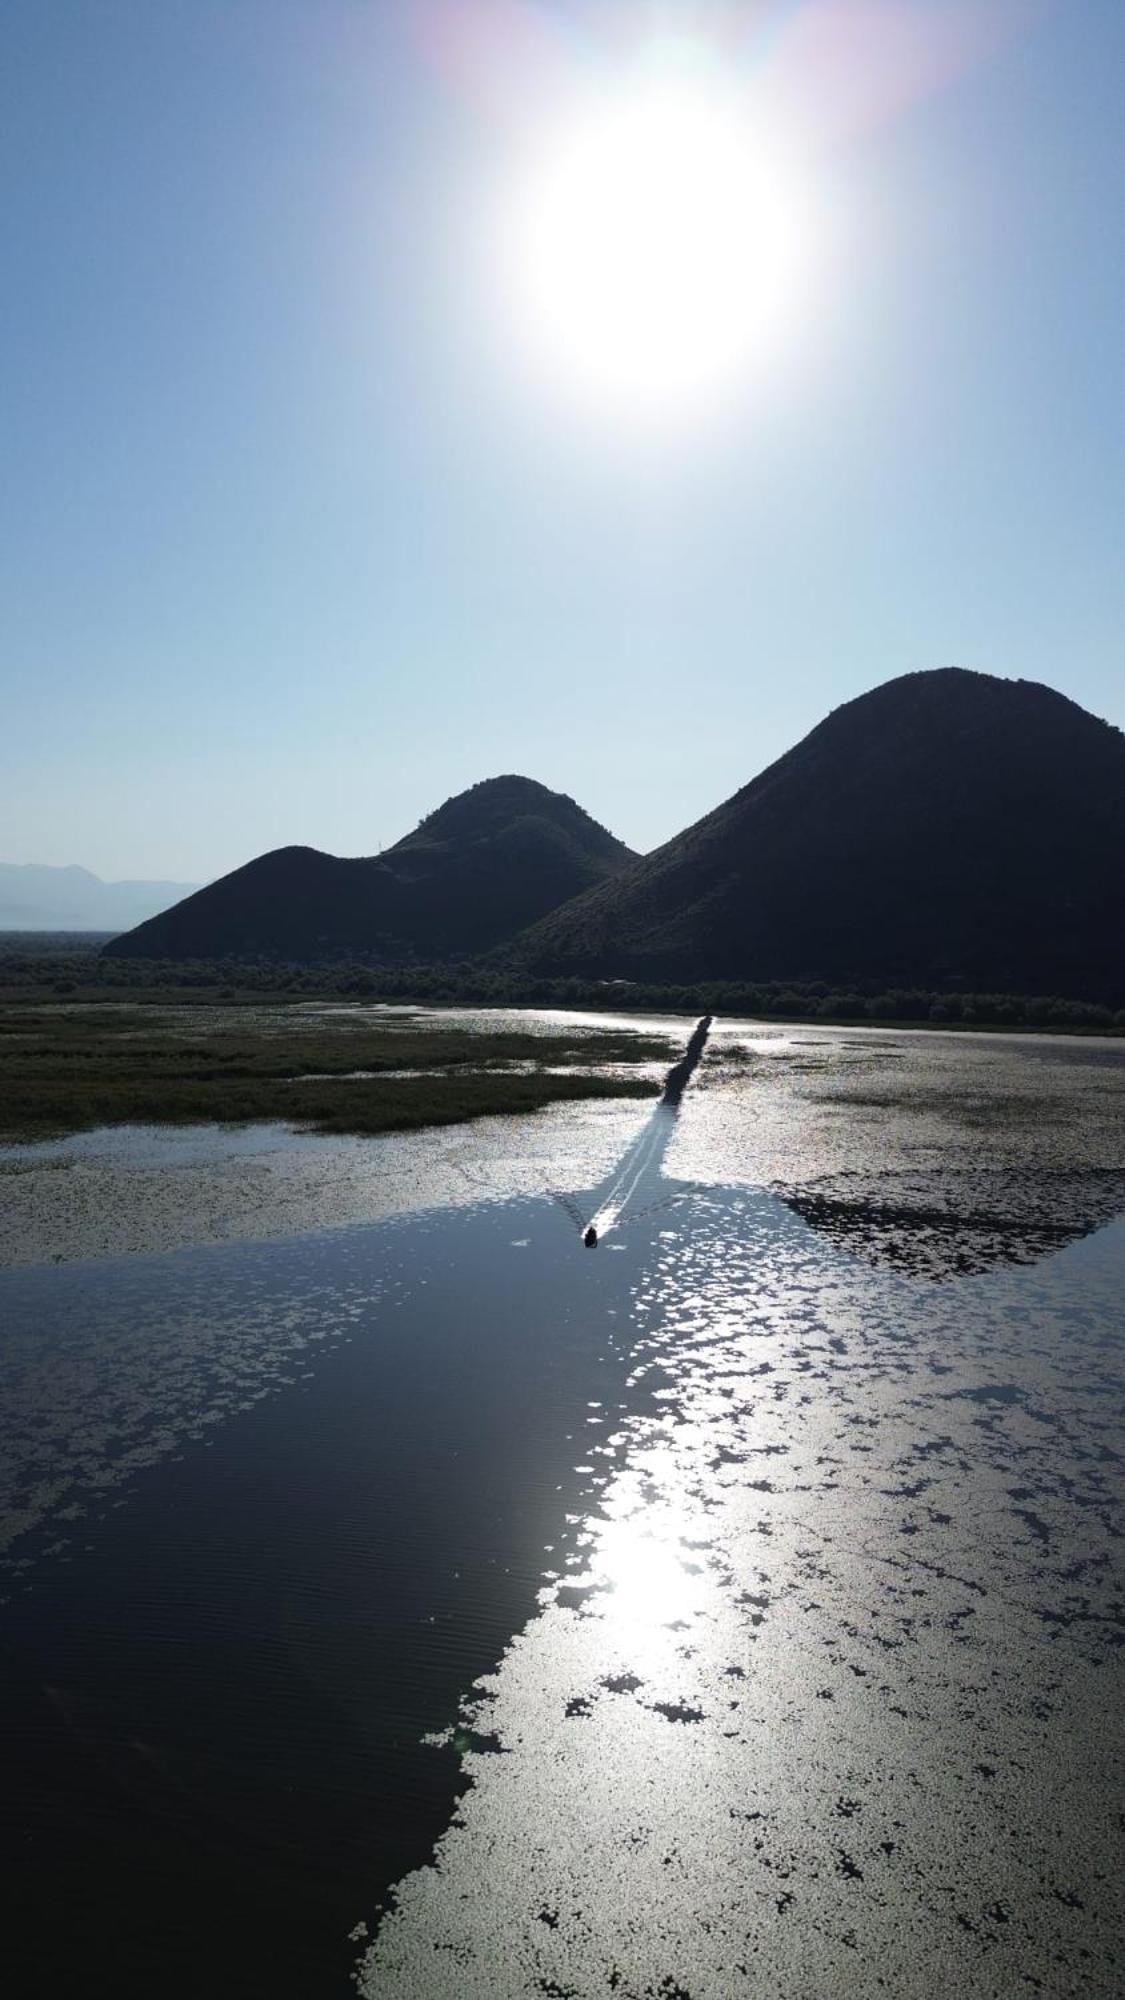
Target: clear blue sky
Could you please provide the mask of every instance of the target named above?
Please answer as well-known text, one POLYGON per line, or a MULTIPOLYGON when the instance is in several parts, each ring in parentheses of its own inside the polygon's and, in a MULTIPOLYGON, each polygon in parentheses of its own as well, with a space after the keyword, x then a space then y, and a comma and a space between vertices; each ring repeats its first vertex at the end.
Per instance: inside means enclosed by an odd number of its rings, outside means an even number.
POLYGON ((3 238, 0 596, 0 859, 84 863, 102 874, 205 879, 283 842, 370 853, 473 780, 512 769, 568 792, 637 848, 654 846, 730 794, 841 702, 903 671, 954 663, 1048 682, 1119 725, 1125 723, 1125 272, 1120 225, 1125 161, 1125 7, 1120 0, 1010 0, 993 17, 985 0, 796 0, 739 6, 418 5, 364 0, 6 0, 0 15, 0 228, 3 238), (531 368, 499 306, 484 216, 517 157, 511 132, 576 77, 612 87, 654 29, 707 45, 726 68, 805 98, 832 247, 792 353, 698 422, 621 424, 531 368))

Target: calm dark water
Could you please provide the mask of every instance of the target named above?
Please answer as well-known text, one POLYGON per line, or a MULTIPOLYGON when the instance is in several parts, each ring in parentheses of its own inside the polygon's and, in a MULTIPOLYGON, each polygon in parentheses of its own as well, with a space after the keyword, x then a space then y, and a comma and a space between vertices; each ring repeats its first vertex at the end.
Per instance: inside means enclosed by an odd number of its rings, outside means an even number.
POLYGON ((22 1410, 10 1400, 5 1422, 35 1445, 29 1478, 63 1475, 59 1501, 86 1511, 19 1540, 4 1613, 5 1873, 13 1888, 12 1963, 27 1993, 90 1976, 117 1993, 301 1993, 344 1990, 351 1930, 399 1875, 424 1859, 444 1826, 459 1782, 455 1750, 418 1749, 421 1736, 448 1725, 468 1684, 493 1663, 534 1604, 545 1552, 580 1485, 572 1440, 590 1399, 620 1386, 614 1339, 641 1243, 588 1260, 565 1213, 543 1202, 505 1204, 271 1245, 6 1274, 0 1288, 8 1344, 23 1348, 22 1410), (118 1455, 138 1460, 169 1441, 180 1441, 175 1461, 137 1467, 121 1497, 113 1481, 118 1455))
POLYGON ((374 1995, 661 1994, 935 1992, 1111 1992, 1114 1713, 1124 1229, 1105 1175, 1068 1187, 1065 1229, 994 1188, 983 1255, 979 1186, 965 1212, 966 1267, 948 1186, 940 1217, 809 1212, 764 1190, 668 1181, 656 1129, 585 1202, 501 1201, 285 1241, 10 1272, 0 1277, 6 1517, 16 1528, 3 1573, 5 1991, 329 1997, 359 1978, 374 1995), (597 1210, 609 1227, 596 1253, 582 1250, 577 1224, 597 1210), (902 1251, 913 1227, 926 1233, 918 1267, 902 1251), (376 1931, 393 1884, 398 1912, 376 1931))

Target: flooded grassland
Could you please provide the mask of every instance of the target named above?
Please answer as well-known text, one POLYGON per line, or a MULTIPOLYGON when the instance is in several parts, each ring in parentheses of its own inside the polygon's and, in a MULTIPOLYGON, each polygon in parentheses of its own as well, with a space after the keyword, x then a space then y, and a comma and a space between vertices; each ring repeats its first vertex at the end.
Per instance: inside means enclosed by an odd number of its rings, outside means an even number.
MULTIPOLYGON (((1119 1977, 1122 1349, 1125 1242, 1125 1052, 1119 1044, 717 1024, 678 1111, 612 1097, 432 1132, 296 1137, 277 1126, 90 1134, 4 1154, 21 1219, 1 1232, 5 1731, 17 1748, 3 1806, 4 1863, 16 1893, 7 1944, 20 1993, 82 1980, 118 1993, 440 1996, 928 1995, 1111 1994, 1119 1977)), ((442 1032, 535 1035, 551 1021, 462 1014, 442 1032)), ((656 1034, 675 1055, 691 1023, 589 1022, 617 1039, 656 1034)))

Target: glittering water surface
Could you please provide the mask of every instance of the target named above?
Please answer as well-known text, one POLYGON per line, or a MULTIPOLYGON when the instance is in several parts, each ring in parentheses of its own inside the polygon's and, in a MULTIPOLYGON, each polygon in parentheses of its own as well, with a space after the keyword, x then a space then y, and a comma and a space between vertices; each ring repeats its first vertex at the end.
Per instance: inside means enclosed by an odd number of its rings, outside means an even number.
POLYGON ((1122 1051, 719 1028, 678 1114, 612 1107, 535 1121, 458 1136, 457 1195, 430 1202, 450 1134, 366 1156, 416 1164, 429 1205, 360 1227, 0 1273, 6 1771, 3 1864, 15 1897, 6 1942, 20 1993, 82 1985, 124 1993, 424 1996, 707 1996, 1112 1994, 1119 1922, 1122 1359, 1122 1051))
POLYGON ((1106 1351, 1119 1300, 1125 1225, 1037 1270, 952 1283, 940 1295, 846 1264, 765 1195, 695 1195, 660 1237, 635 1293, 626 1398, 586 1417, 587 1495, 569 1518, 560 1574, 467 1715, 504 1755, 467 1757, 475 1785, 433 1868, 409 1879, 363 1968, 368 1994, 602 1993, 938 1993, 950 1978, 962 1992, 1111 1992, 1115 1916, 1112 1659, 1121 1635, 1119 1525, 1120 1355, 1106 1351))

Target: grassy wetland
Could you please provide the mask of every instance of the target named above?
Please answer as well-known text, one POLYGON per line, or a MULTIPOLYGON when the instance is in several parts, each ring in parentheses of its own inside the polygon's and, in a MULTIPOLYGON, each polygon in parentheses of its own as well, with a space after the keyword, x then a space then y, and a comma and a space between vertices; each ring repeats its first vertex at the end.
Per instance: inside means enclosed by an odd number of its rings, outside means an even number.
POLYGON ((452 1124, 497 1113, 524 1113, 562 1101, 655 1094, 665 1038, 575 1026, 538 1034, 443 1024, 403 1012, 390 1015, 360 1006, 330 1008, 293 1005, 233 1007, 177 995, 175 1004, 77 1004, 63 1000, 0 1004, 0 1139, 35 1140, 114 1125, 283 1122, 315 1132, 362 1135, 452 1124))

